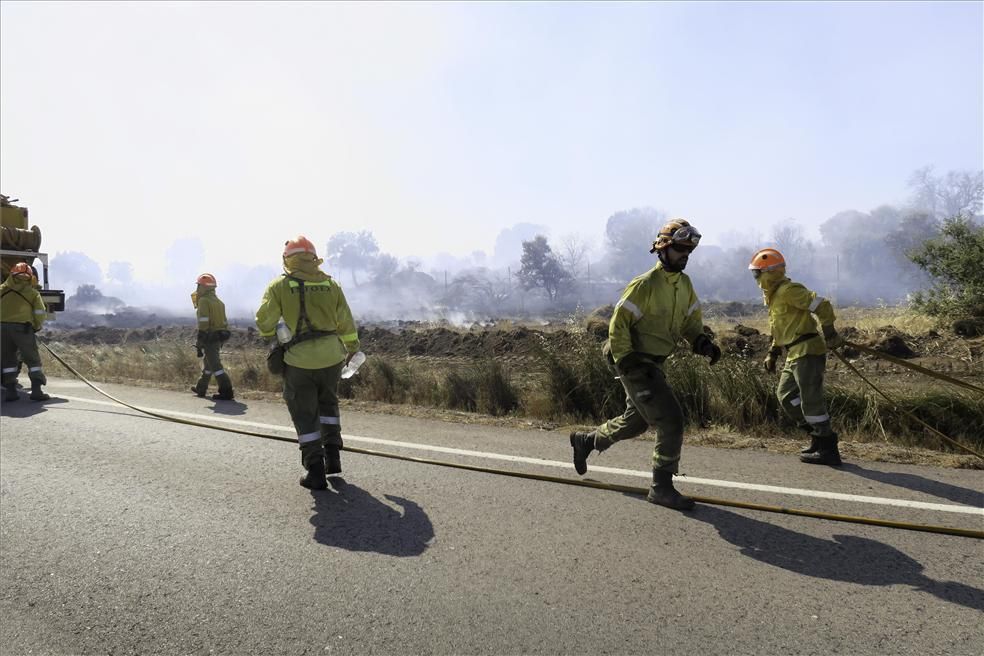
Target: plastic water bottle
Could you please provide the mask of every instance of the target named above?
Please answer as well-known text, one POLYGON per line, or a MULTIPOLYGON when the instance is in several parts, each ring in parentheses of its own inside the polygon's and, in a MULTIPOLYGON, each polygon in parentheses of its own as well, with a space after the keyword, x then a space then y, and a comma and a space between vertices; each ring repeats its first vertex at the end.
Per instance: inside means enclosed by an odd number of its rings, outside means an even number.
POLYGON ((290 329, 282 319, 278 324, 276 330, 277 339, 281 344, 285 344, 290 341, 292 337, 292 333, 290 329))
POLYGON ((355 353, 350 361, 343 369, 341 373, 341 378, 346 379, 350 378, 357 373, 358 370, 366 360, 366 355, 360 351, 355 353))

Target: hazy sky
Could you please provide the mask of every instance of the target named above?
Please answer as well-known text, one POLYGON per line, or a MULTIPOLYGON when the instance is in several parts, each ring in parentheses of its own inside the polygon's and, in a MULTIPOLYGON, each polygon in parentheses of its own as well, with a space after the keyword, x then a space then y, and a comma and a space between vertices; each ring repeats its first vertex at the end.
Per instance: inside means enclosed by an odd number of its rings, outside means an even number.
POLYGON ((607 216, 619 210, 648 205, 693 220, 711 244, 750 225, 759 231, 792 216, 810 229, 840 210, 903 201, 907 177, 918 167, 980 170, 984 156, 984 14, 981 2, 565 4, 561 3, 363 4, 317 3, 71 3, 3 2, 0 11, 0 179, 3 193, 21 198, 44 233, 46 251, 82 250, 106 267, 111 260, 132 261, 138 278, 162 276, 165 251, 178 239, 200 238, 212 269, 234 262, 277 265, 284 239, 306 232, 320 248, 334 231, 372 229, 383 249, 400 257, 491 250, 498 231, 521 221, 548 225, 554 237, 577 231, 599 242, 607 216))

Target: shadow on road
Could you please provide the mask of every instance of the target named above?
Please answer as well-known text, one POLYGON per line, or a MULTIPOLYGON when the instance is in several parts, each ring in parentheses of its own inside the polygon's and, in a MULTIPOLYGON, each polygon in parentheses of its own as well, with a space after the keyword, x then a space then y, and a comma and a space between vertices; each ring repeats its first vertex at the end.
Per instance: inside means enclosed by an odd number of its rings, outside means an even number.
POLYGON ((21 394, 19 401, 7 402, 0 402, 0 415, 7 417, 18 418, 26 418, 44 412, 47 406, 67 403, 66 399, 60 399, 53 396, 47 401, 41 402, 34 402, 29 400, 26 394, 21 394))
POLYGON ((914 474, 886 472, 867 469, 850 463, 844 463, 841 470, 864 478, 931 495, 979 508, 984 506, 984 492, 952 485, 914 474))
POLYGON ((228 401, 216 401, 210 409, 215 413, 225 415, 240 416, 245 414, 248 406, 245 404, 235 400, 228 401))
POLYGON ((984 590, 953 581, 936 581, 922 574, 923 565, 897 549, 874 540, 850 535, 834 535, 832 540, 817 538, 746 517, 718 508, 701 504, 692 517, 715 527, 721 537, 740 548, 742 554, 764 563, 803 575, 870 586, 907 585, 931 594, 943 600, 984 612, 984 590))
POLYGON ((319 543, 353 551, 366 551, 401 557, 418 556, 428 548, 434 536, 433 526, 426 514, 417 504, 404 498, 392 495, 384 495, 387 500, 403 509, 402 513, 357 486, 332 477, 333 489, 311 492, 314 503, 314 514, 310 520, 315 529, 314 538, 319 543))

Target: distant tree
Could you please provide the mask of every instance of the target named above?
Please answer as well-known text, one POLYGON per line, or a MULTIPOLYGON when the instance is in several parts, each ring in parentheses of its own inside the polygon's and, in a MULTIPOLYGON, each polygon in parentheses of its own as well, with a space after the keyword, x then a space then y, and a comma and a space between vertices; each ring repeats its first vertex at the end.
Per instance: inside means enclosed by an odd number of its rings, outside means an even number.
POLYGON ((73 286, 88 284, 100 284, 102 280, 102 272, 100 266, 88 256, 80 252, 69 251, 56 254, 51 260, 50 269, 53 282, 58 286, 69 289, 73 286))
POLYGON ((78 287, 76 293, 66 301, 67 305, 72 308, 95 312, 110 312, 126 305, 123 301, 114 297, 104 296, 100 290, 94 285, 90 284, 83 284, 78 287))
POLYGON ((927 241, 938 236, 941 228, 941 222, 930 212, 923 210, 911 210, 903 215, 896 228, 888 233, 884 238, 885 242, 896 257, 910 263, 909 254, 915 251, 927 241))
POLYGON ((109 264, 107 272, 107 276, 109 280, 122 284, 128 284, 132 282, 133 278, 133 267, 130 262, 118 261, 114 261, 109 264))
POLYGON ((648 252, 658 233, 659 229, 665 221, 665 215, 652 208, 638 208, 630 210, 617 212, 608 218, 605 233, 610 273, 619 280, 628 280, 655 265, 655 257, 648 252))
POLYGON ((546 226, 524 222, 513 225, 500 231, 497 236, 495 241, 492 260, 495 265, 505 267, 515 262, 516 253, 520 251, 523 242, 534 238, 539 234, 546 234, 548 230, 546 226))
POLYGON ((974 173, 967 171, 950 171, 944 176, 933 176, 933 167, 927 166, 915 171, 910 178, 909 187, 912 192, 910 203, 914 208, 928 211, 937 218, 964 216, 975 216, 981 213, 984 198, 984 170, 974 173))
POLYGON ((792 269, 794 267, 802 271, 812 264, 814 246, 805 235, 801 226, 791 220, 773 227, 771 238, 772 243, 784 256, 792 269))
POLYGON ((560 246, 558 249, 558 258, 561 263, 567 272, 575 279, 581 276, 585 268, 585 264, 591 246, 587 239, 577 234, 567 234, 561 240, 560 246))
POLYGON ((371 267, 371 271, 374 282, 383 282, 390 279, 396 273, 399 268, 399 261, 395 256, 385 253, 380 253, 373 261, 371 267))
POLYGON ((468 307, 487 312, 497 312, 501 306, 511 295, 511 287, 510 282, 505 275, 493 273, 485 267, 459 273, 453 280, 447 294, 446 303, 460 307, 468 307))
POLYGON ((379 251, 379 246, 371 231, 361 231, 357 232, 337 232, 328 239, 326 251, 326 259, 333 267, 350 271, 354 286, 358 284, 356 272, 370 270, 379 251))
POLYGON ((522 288, 528 290, 539 288, 544 290, 551 301, 556 300, 559 294, 567 290, 570 286, 572 280, 570 274, 564 269, 548 244, 546 237, 538 234, 534 239, 522 242, 523 252, 521 259, 521 268, 516 275, 522 288))
POLYGON ((945 319, 959 319, 971 317, 984 317, 984 227, 964 215, 944 220, 939 237, 927 241, 910 253, 910 259, 933 278, 933 287, 928 291, 916 293, 913 298, 913 306, 924 313, 945 319))
POLYGON ((822 244, 827 249, 838 250, 846 247, 857 241, 857 234, 866 232, 866 223, 870 217, 867 213, 854 210, 846 210, 838 213, 823 222, 819 228, 822 244))

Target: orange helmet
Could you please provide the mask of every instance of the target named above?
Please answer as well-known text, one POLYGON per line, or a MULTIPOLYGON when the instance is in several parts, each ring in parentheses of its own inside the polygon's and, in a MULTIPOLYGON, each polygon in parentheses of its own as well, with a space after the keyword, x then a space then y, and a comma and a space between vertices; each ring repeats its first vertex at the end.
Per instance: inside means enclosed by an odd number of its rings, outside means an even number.
POLYGON ((213 274, 207 273, 202 273, 197 279, 197 284, 203 286, 213 287, 217 286, 217 282, 213 274))
POLYGON ((700 232, 687 221, 683 219, 673 219, 662 227, 659 232, 657 238, 653 243, 650 253, 665 249, 672 244, 678 244, 692 248, 696 248, 701 238, 700 232))
POLYGON ((20 262, 12 266, 10 270, 10 274, 14 276, 28 277, 29 278, 33 276, 33 272, 28 264, 24 262, 20 262))
POLYGON ((785 268, 786 264, 783 256, 778 250, 771 248, 765 248, 756 252, 747 269, 761 271, 770 271, 781 268, 785 268))
POLYGON ((304 236, 297 236, 297 237, 286 242, 284 247, 283 256, 285 257, 296 254, 306 252, 317 256, 317 252, 313 243, 304 236))

